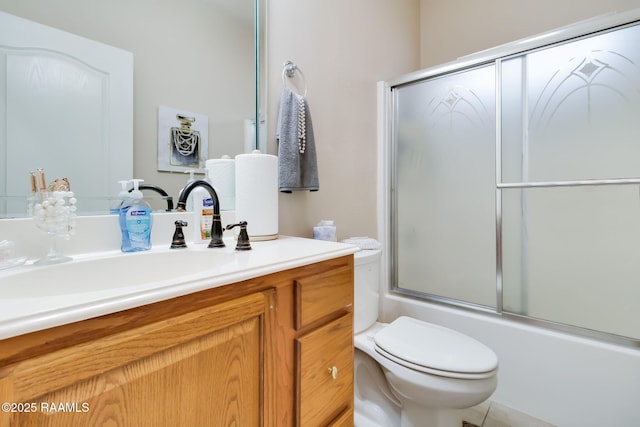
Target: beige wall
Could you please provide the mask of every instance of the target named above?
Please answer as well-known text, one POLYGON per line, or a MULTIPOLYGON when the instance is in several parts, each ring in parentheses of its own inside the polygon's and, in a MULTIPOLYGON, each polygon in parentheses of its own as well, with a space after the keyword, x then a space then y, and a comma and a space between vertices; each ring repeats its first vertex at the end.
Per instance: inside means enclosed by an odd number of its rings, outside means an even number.
POLYGON ((425 68, 454 60, 459 57, 553 29, 610 12, 627 10, 640 7, 640 0, 539 0, 533 1, 511 0, 421 0, 420 55, 421 68, 425 68))
POLYGON ((298 65, 306 77, 308 88, 308 101, 311 112, 318 155, 320 190, 314 193, 304 192, 280 195, 279 212, 280 233, 284 234, 311 237, 313 225, 323 218, 336 220, 338 238, 376 234, 376 82, 394 77, 418 68, 419 0, 309 0, 268 0, 268 64, 269 84, 268 91, 269 153, 276 153, 275 127, 282 88, 281 74, 283 61, 290 60, 298 65))

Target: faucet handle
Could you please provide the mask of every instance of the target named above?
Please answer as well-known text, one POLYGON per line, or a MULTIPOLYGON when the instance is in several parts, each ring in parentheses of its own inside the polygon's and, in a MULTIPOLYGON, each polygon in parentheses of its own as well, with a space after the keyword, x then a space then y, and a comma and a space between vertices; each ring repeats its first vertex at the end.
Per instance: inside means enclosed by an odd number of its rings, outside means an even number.
POLYGON ((176 228, 172 239, 172 243, 170 247, 172 249, 181 248, 185 248, 187 247, 184 234, 182 228, 188 225, 188 221, 176 220, 174 223, 176 228))
POLYGON ((250 243, 249 237, 246 228, 248 223, 245 221, 241 221, 240 223, 227 225, 225 228, 226 230, 230 230, 238 225, 240 228, 240 232, 238 236, 237 241, 236 250, 252 250, 250 243))

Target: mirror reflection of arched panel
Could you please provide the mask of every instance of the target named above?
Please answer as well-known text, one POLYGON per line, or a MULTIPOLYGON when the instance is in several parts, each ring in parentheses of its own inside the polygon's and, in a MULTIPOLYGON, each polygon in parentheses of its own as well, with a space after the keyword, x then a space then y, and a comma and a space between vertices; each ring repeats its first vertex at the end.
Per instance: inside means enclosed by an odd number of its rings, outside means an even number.
POLYGON ((5 215, 18 216, 25 213, 24 196, 30 193, 29 172, 42 167, 49 180, 66 177, 71 181, 72 188, 78 197, 83 199, 83 210, 88 212, 99 207, 91 207, 92 196, 111 194, 114 182, 124 176, 131 176, 133 169, 132 149, 133 141, 133 55, 128 52, 8 14, 0 13, 0 63, 0 80, 3 86, 2 107, 4 120, 0 127, 0 143, 3 167, 0 182, 2 194, 16 197, 7 200, 5 215))

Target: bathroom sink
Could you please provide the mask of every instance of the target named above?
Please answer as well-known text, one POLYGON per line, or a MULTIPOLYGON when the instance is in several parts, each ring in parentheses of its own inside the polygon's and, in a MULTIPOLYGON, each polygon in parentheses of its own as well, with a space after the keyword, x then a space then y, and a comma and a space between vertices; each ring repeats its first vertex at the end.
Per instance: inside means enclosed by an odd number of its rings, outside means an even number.
POLYGON ((40 330, 178 297, 216 287, 229 285, 253 278, 352 253, 356 250, 350 245, 291 237, 281 236, 276 240, 252 243, 252 250, 235 251, 236 242, 233 237, 225 238, 226 247, 209 249, 206 244, 192 244, 186 249, 169 249, 168 245, 159 245, 146 252, 126 253, 115 250, 74 255, 72 261, 56 265, 37 266, 29 262, 24 265, 0 271, 0 339, 40 330))
POLYGON ((211 277, 237 267, 241 254, 224 249, 189 248, 180 250, 156 249, 146 252, 130 253, 112 252, 86 258, 79 257, 68 263, 46 266, 25 266, 3 276, 0 280, 0 298, 22 298, 55 296, 60 297, 125 288, 133 290, 161 286, 178 281, 182 282, 201 277, 211 277))

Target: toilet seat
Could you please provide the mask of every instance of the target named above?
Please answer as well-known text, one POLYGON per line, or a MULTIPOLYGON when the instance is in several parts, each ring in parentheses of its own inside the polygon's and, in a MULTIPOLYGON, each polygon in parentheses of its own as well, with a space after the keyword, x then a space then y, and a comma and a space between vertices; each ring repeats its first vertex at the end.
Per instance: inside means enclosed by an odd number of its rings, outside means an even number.
POLYGON ((389 324, 374 335, 375 350, 381 355, 394 362, 411 369, 426 373, 445 377, 465 379, 481 379, 490 377, 494 375, 498 365, 497 357, 493 351, 475 339, 447 328, 432 324, 408 317, 402 316, 389 324))

